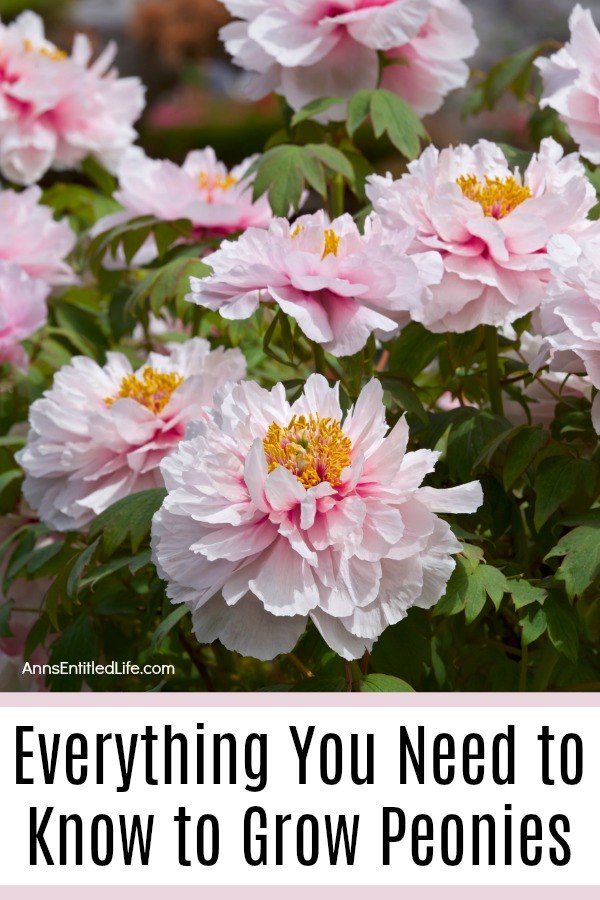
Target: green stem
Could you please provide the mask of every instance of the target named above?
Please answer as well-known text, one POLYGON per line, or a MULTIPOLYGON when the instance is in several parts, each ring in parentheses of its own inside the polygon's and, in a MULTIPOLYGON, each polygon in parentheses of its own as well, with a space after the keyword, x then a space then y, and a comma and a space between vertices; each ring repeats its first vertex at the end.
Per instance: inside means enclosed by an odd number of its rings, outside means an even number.
POLYGON ((339 174, 334 175, 331 185, 331 201, 330 205, 331 213, 331 217, 334 219, 342 215, 345 210, 345 187, 343 175, 339 174))
POLYGON ((500 381, 499 354, 498 334, 495 326, 485 326, 485 345, 487 368, 488 391, 492 412, 499 415, 504 415, 504 411, 500 381))
POLYGON ((315 366, 315 372, 319 374, 325 375, 327 365, 324 351, 321 345, 314 342, 312 342, 313 351, 315 366))
POLYGON ((192 311, 192 322, 191 324, 192 336, 196 337, 199 336, 200 332, 203 315, 203 308, 197 304, 192 311))

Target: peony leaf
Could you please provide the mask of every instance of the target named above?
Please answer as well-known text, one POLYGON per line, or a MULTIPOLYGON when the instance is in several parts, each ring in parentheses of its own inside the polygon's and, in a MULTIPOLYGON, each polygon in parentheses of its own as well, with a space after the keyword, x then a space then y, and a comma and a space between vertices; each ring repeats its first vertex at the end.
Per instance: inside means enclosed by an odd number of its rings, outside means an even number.
POLYGON ((389 91, 380 89, 373 92, 370 104, 370 109, 375 137, 380 138, 385 132, 394 146, 409 160, 415 159, 420 153, 422 139, 427 139, 428 135, 415 111, 403 100, 395 94, 389 91))
POLYGON ((120 545, 129 540, 133 554, 137 552, 141 544, 149 534, 153 515, 161 507, 166 491, 162 488, 156 488, 139 492, 118 501, 102 513, 92 522, 89 532, 90 539, 102 534, 102 542, 103 552, 109 557, 120 545))
POLYGON ((516 579, 508 581, 508 590, 512 597, 515 608, 520 609, 532 603, 536 602, 542 605, 547 597, 547 590, 534 586, 530 582, 520 579, 516 579))
POLYGON ((507 457, 503 473, 503 482, 505 487, 508 491, 534 460, 537 454, 548 442, 549 436, 540 425, 533 428, 524 427, 510 441, 507 448, 507 457))
POLYGON ((547 627, 547 620, 545 612, 540 606, 532 605, 527 608, 527 613, 520 623, 522 630, 522 642, 523 646, 527 646, 535 641, 543 634, 547 627))
POLYGON ((372 674, 361 678, 358 684, 358 688, 359 692, 414 692, 414 690, 408 683, 401 679, 394 676, 382 674, 372 674))
POLYGON ((586 591, 600 576, 600 525, 580 526, 563 537, 559 542, 546 556, 546 560, 559 556, 564 556, 563 561, 555 576, 564 582, 569 597, 581 597, 586 591))
POLYGON ((293 115, 290 123, 291 127, 295 127, 304 121, 320 114, 333 106, 345 103, 344 98, 338 97, 322 97, 314 100, 304 106, 293 115))
POLYGON ((544 607, 548 625, 548 633, 551 641, 555 648, 572 662, 576 664, 578 656, 579 646, 578 619, 575 609, 561 596, 554 592, 548 598, 544 607))

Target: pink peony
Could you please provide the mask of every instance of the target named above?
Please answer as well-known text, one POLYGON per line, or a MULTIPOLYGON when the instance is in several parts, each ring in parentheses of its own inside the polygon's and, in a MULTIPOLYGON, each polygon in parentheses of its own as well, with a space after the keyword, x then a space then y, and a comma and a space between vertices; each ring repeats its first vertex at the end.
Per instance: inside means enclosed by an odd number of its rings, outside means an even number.
POLYGON ((432 607, 443 594, 461 544, 435 512, 473 512, 482 502, 482 490, 477 482, 444 491, 420 486, 424 477, 433 470, 438 454, 428 450, 406 453, 408 429, 404 418, 388 433, 380 383, 374 380, 364 388, 354 408, 343 419, 337 386, 331 389, 323 376, 311 375, 300 398, 290 405, 281 384, 268 391, 246 381, 215 398, 215 409, 205 421, 191 426, 188 437, 161 466, 168 494, 153 523, 153 557, 172 601, 190 606, 195 633, 201 643, 219 639, 229 649, 264 659, 292 650, 310 618, 331 647, 346 659, 359 658, 388 626, 404 618, 410 606, 432 607))
MULTIPOLYGON (((230 171, 217 159, 213 149, 208 147, 203 150, 190 152, 181 166, 169 160, 154 160, 137 151, 129 153, 118 169, 119 188, 114 197, 125 209, 100 220, 93 229, 96 234, 139 216, 151 216, 168 221, 187 219, 192 222, 196 238, 223 236, 251 227, 266 228, 273 217, 266 195, 252 201, 252 179, 242 180, 256 157, 249 157, 230 171)), ((157 256, 155 241, 151 237, 134 258, 134 265, 145 265, 157 256)))
POLYGON ((245 360, 238 349, 210 351, 206 340, 195 338, 180 345, 168 355, 150 353, 144 365, 134 372, 124 354, 111 352, 104 367, 85 357, 78 357, 56 374, 53 387, 30 407, 30 432, 26 446, 16 455, 25 472, 24 495, 43 521, 57 530, 80 528, 113 503, 131 493, 162 485, 159 463, 180 441, 189 422, 203 417, 211 403, 215 390, 224 383, 245 377, 245 360))
MULTIPOLYGON (((593 386, 600 391, 600 224, 593 223, 576 240, 569 236, 561 236, 550 243, 549 253, 554 275, 547 301, 540 310, 541 330, 546 339, 543 348, 531 366, 534 371, 540 366, 549 362, 551 371, 587 374, 593 386)), ((596 430, 600 434, 600 392, 596 396, 592 409, 592 416, 596 430)))
POLYGON ((430 0, 431 11, 418 33, 409 43, 387 53, 388 58, 397 60, 396 64, 386 66, 383 72, 381 87, 398 94, 405 100, 422 116, 437 112, 447 94, 454 90, 464 87, 469 77, 469 66, 463 61, 473 55, 479 43, 473 27, 471 14, 460 0, 430 0))
POLYGON ((587 214, 596 202, 596 195, 576 154, 563 157, 563 150, 553 139, 543 139, 539 153, 534 155, 522 177, 518 170, 512 171, 500 147, 483 139, 472 148, 464 145, 439 151, 430 146, 399 180, 378 176, 370 176, 367 192, 385 227, 392 230, 409 226, 417 230, 410 251, 436 250, 442 255, 445 273, 440 283, 431 287, 429 295, 407 296, 404 309, 433 332, 464 332, 483 324, 505 326, 541 305, 550 276, 547 254, 548 242, 554 235, 579 232, 585 227, 587 214))
POLYGON ((186 299, 221 313, 226 319, 246 319, 253 313, 261 302, 274 303, 295 319, 306 336, 339 357, 359 352, 372 332, 382 339, 391 338, 406 319, 406 298, 416 304, 426 294, 427 286, 441 277, 442 267, 438 255, 431 252, 408 258, 405 250, 412 237, 408 228, 399 234, 384 231, 377 217, 368 219, 362 236, 350 215, 346 214, 330 222, 324 212, 299 217, 292 226, 286 219, 274 219, 268 230, 249 229, 235 242, 225 241, 216 252, 206 257, 205 262, 213 268, 213 274, 201 279, 191 278, 192 292, 186 299))
POLYGON ((595 164, 600 164, 600 82, 598 78, 598 71, 600 64, 600 36, 589 10, 584 10, 578 3, 573 10, 569 19, 570 31, 570 41, 561 49, 549 58, 540 58, 535 62, 543 78, 543 93, 540 103, 541 107, 550 107, 557 111, 574 139, 580 146, 581 154, 595 164))
MULTIPOLYGON (((473 52, 477 44, 470 15, 459 0, 309 0, 302 2, 295 0, 223 0, 225 7, 239 19, 221 29, 221 37, 235 63, 250 73, 247 82, 249 94, 257 98, 273 91, 283 95, 292 108, 298 109, 315 99, 326 96, 349 98, 359 90, 377 88, 380 76, 380 52, 389 60, 402 56, 405 61, 386 70, 383 86, 416 101, 418 109, 423 112, 437 108, 448 90, 466 83, 468 71, 461 59, 473 52)), ((345 103, 331 108, 318 118, 322 121, 344 118, 345 103)))
POLYGON ((47 316, 46 300, 49 292, 47 285, 42 280, 29 278, 21 268, 11 263, 0 262, 0 363, 11 363, 21 369, 27 368, 27 355, 20 342, 25 340, 45 324, 47 316))
POLYGON ((50 285, 63 284, 73 280, 73 270, 64 260, 73 249, 76 238, 67 221, 55 221, 50 208, 40 203, 41 191, 37 186, 18 193, 11 190, 0 191, 0 261, 15 263, 31 277, 40 279, 50 285))
POLYGON ((45 39, 43 22, 35 13, 25 12, 9 25, 0 24, 0 171, 9 179, 21 184, 30 184, 40 179, 49 168, 73 168, 91 153, 112 171, 137 135, 132 124, 139 116, 144 106, 144 90, 138 78, 119 78, 111 67, 116 51, 112 44, 91 64, 92 48, 87 36, 77 34, 70 57, 45 39))

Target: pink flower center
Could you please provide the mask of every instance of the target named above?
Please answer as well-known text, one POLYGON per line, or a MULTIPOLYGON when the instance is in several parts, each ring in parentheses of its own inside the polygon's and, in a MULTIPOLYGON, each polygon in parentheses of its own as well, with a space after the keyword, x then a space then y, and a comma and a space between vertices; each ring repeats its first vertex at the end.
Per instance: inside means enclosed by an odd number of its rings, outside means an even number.
POLYGON ((350 439, 344 433, 339 420, 312 415, 308 416, 294 416, 285 428, 274 421, 270 426, 263 441, 269 472, 280 466, 284 467, 294 474, 300 483, 307 489, 323 482, 328 482, 334 487, 339 486, 342 471, 350 465, 352 444, 350 439))
POLYGON ((118 393, 113 397, 107 397, 104 402, 109 408, 116 400, 128 398, 132 399, 156 414, 160 413, 168 403, 173 392, 185 381, 182 375, 175 373, 162 373, 151 367, 145 367, 140 378, 133 374, 128 375, 123 378, 118 393))
POLYGON ((532 196, 530 189, 517 181, 512 175, 502 179, 498 177, 491 178, 485 175, 485 181, 481 181, 474 174, 459 176, 457 183, 466 198, 479 204, 483 210, 485 216, 501 219, 508 215, 519 205, 532 196))

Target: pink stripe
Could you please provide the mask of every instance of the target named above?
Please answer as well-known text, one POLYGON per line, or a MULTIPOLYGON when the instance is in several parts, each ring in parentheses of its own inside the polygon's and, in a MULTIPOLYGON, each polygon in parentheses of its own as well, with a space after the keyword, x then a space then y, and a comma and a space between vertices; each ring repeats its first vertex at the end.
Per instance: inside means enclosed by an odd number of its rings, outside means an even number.
POLYGON ((551 708, 600 707, 600 693, 505 693, 388 693, 384 694, 304 693, 300 694, 264 693, 194 693, 190 694, 176 693, 0 693, 0 707, 34 708, 75 707, 93 708, 112 707, 196 707, 225 708, 248 707, 276 708, 331 707, 341 708, 354 707, 376 708, 385 707, 423 708, 440 707, 505 708, 540 707, 551 708))
POLYGON ((97 898, 110 896, 111 900, 118 900, 122 897, 143 900, 161 900, 176 893, 177 898, 198 898, 204 896, 222 900, 248 900, 306 900, 308 893, 312 900, 364 900, 373 896, 387 900, 398 900, 402 896, 424 900, 441 897, 445 900, 479 900, 486 897, 495 900, 506 900, 509 893, 511 900, 551 900, 568 897, 575 893, 577 898, 598 898, 598 887, 586 887, 464 886, 430 886, 404 887, 401 892, 398 887, 356 886, 350 887, 300 886, 254 886, 239 887, 220 886, 184 887, 171 886, 143 887, 130 886, 86 887, 61 886, 49 887, 15 887, 2 890, 2 896, 27 900, 43 896, 44 900, 61 900, 97 898))

